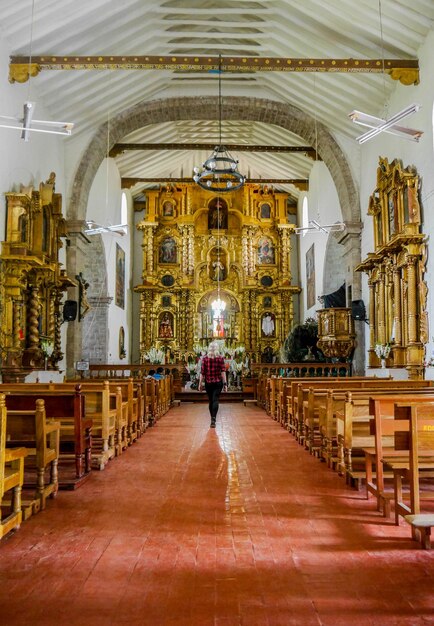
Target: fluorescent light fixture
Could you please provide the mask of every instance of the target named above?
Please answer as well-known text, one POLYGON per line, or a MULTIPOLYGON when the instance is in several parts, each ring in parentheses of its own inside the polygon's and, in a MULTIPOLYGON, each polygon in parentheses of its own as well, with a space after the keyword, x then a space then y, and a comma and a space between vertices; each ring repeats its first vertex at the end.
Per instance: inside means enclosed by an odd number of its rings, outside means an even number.
POLYGON ((69 122, 58 122, 38 120, 33 120, 33 115, 35 107, 35 103, 31 102, 25 102, 24 105, 23 118, 4 116, 0 116, 0 128, 5 128, 19 130, 21 131, 21 138, 28 142, 30 132, 34 132, 64 135, 70 136, 71 135, 74 124, 69 122))
POLYGON ((128 226, 127 224, 122 224, 110 226, 101 226, 92 221, 87 221, 88 228, 83 231, 87 235, 92 235, 110 232, 114 232, 117 234, 123 235, 126 234, 128 226))
POLYGON ((301 234, 304 232, 311 232, 315 231, 320 232, 327 234, 331 232, 339 232, 345 230, 345 223, 341 222, 337 222, 333 224, 321 225, 318 221, 314 220, 309 220, 309 226, 296 228, 295 231, 296 234, 301 234))
POLYGON ((350 119, 354 122, 363 126, 370 128, 370 130, 356 138, 359 144, 362 144, 373 138, 383 132, 389 133, 398 136, 418 142, 424 131, 403 127, 398 125, 399 121, 414 113, 417 113, 421 107, 419 104, 413 103, 387 120, 366 114, 357 110, 353 110, 349 115, 350 119))

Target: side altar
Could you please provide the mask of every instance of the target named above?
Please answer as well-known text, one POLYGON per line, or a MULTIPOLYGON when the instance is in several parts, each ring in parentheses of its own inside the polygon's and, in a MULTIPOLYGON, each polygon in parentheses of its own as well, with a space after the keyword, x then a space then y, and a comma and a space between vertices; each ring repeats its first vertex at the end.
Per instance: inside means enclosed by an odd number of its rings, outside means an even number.
POLYGON ((255 184, 245 184, 240 190, 221 195, 203 190, 193 183, 182 183, 175 186, 167 185, 146 192, 145 217, 136 225, 143 235, 143 264, 142 283, 134 288, 140 295, 140 355, 142 363, 151 347, 159 348, 177 358, 184 358, 197 344, 205 346, 213 339, 224 340, 227 346, 243 345, 252 361, 265 361, 277 353, 294 322, 294 298, 301 290, 294 282, 291 269, 291 251, 295 243, 294 225, 288 221, 288 194, 255 184))

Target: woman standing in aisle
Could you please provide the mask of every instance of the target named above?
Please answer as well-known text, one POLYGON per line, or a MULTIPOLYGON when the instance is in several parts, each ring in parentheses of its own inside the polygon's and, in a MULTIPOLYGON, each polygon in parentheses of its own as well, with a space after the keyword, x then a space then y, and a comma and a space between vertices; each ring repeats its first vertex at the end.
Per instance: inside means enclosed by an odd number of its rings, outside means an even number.
POLYGON ((215 428, 216 424, 216 418, 219 406, 219 397, 223 388, 227 392, 226 369, 224 359, 219 353, 219 347, 217 342, 211 342, 208 348, 208 353, 202 360, 201 371, 199 381, 199 391, 201 391, 204 383, 206 392, 209 400, 209 410, 211 418, 210 428, 215 428))

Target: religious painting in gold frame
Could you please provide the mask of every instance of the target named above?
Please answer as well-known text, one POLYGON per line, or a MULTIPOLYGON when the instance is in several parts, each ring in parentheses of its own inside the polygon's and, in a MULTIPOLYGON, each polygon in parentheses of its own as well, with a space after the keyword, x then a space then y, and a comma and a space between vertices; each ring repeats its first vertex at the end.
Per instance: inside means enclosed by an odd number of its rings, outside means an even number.
POLYGON ((125 252, 116 242, 116 262, 115 295, 115 304, 124 310, 125 306, 125 252))
POLYGON ((306 304, 307 310, 314 306, 315 302, 315 263, 314 248, 314 244, 313 244, 306 253, 306 304))

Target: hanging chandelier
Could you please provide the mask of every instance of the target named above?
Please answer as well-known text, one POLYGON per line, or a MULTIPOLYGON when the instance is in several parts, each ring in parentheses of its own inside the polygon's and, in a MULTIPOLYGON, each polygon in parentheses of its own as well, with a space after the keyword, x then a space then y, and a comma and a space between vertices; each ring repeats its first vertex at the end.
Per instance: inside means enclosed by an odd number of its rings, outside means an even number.
POLYGON ((219 94, 218 98, 219 116, 219 145, 216 146, 211 156, 202 164, 202 168, 196 167, 194 169, 193 180, 202 188, 206 190, 221 193, 235 191, 241 188, 245 182, 245 177, 238 170, 238 160, 234 159, 222 143, 222 106, 221 83, 221 55, 219 55, 219 66, 218 70, 219 78, 219 94))

